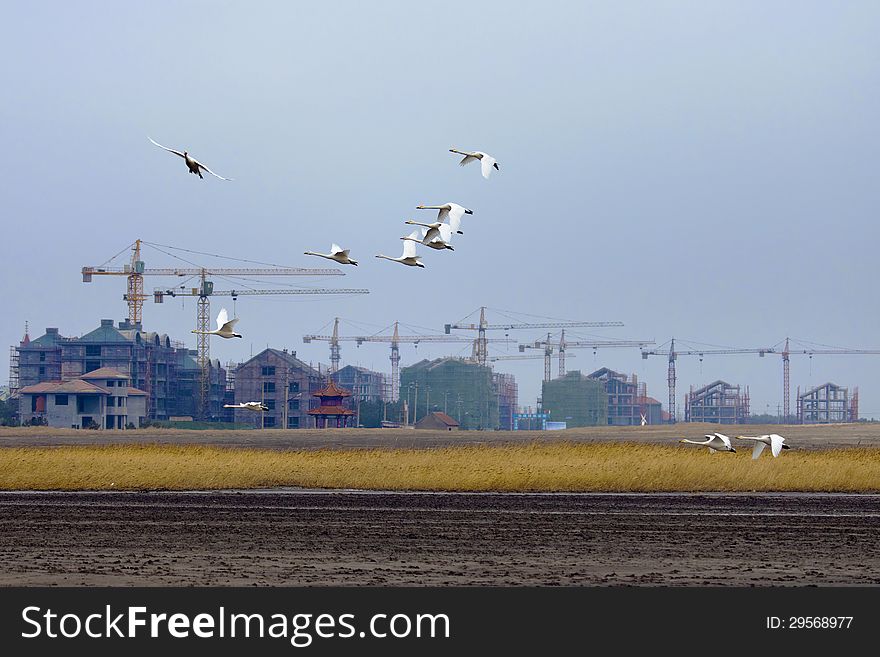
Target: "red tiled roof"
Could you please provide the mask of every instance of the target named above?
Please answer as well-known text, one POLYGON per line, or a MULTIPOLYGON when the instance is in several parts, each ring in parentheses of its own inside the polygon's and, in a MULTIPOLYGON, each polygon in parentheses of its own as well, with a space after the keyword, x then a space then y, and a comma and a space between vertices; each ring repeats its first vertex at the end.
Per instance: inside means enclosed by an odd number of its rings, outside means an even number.
POLYGON ((459 421, 458 423, 455 419, 442 412, 437 411, 432 413, 433 416, 440 421, 448 426, 459 426, 459 421))
POLYGON ((355 412, 338 405, 329 405, 327 406, 321 406, 308 411, 308 415, 328 415, 332 416, 345 415, 354 415, 355 412))
POLYGON ((147 394, 146 392, 136 388, 128 387, 127 392, 128 396, 146 396, 147 394))
POLYGON ((78 378, 85 380, 92 379, 130 379, 130 376, 123 373, 115 369, 107 367, 103 367, 87 373, 78 378))
POLYGON ((77 379, 65 382, 45 382, 29 386, 22 388, 20 392, 24 394, 41 394, 45 393, 64 394, 97 394, 110 395, 111 393, 104 389, 84 381, 77 379))
POLYGON ((352 392, 340 387, 331 379, 326 387, 313 393, 313 396, 318 397, 346 397, 351 396, 352 392))

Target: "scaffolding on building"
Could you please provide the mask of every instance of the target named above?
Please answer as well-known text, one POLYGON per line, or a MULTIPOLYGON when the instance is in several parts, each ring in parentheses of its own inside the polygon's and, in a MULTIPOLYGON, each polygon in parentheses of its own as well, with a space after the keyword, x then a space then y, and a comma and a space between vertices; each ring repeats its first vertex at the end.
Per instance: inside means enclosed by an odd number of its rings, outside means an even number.
POLYGON ((830 382, 815 387, 801 394, 798 387, 797 402, 797 415, 799 424, 820 424, 858 422, 858 388, 854 389, 852 397, 850 397, 848 388, 842 387, 830 382))
POLYGON ((749 415, 749 396, 748 387, 734 386, 723 381, 719 380, 695 390, 692 385, 690 391, 685 398, 685 422, 702 422, 722 424, 741 424, 746 423, 749 415))

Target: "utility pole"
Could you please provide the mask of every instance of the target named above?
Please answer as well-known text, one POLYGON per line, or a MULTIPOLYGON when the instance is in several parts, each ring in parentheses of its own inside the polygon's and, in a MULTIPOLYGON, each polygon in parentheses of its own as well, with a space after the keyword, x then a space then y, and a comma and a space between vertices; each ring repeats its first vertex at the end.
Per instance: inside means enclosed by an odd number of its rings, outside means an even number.
POLYGON ((444 414, 448 414, 448 398, 449 392, 445 390, 444 395, 444 414))
POLYGON ((417 380, 414 384, 414 392, 413 415, 413 424, 414 426, 418 419, 417 417, 418 397, 418 391, 419 385, 417 380))

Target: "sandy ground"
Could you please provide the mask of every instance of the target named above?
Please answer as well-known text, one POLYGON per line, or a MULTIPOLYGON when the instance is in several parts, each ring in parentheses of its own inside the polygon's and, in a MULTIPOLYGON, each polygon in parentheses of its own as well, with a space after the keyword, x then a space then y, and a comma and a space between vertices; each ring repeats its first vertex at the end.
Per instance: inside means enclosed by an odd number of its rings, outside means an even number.
POLYGON ((298 491, 188 493, 0 493, 0 585, 680 585, 880 585, 880 496, 783 494, 641 495, 428 494, 298 491))
POLYGON ((718 430, 727 435, 779 433, 794 447, 801 449, 824 449, 838 447, 869 446, 880 447, 880 423, 815 426, 748 425, 724 426, 705 424, 686 424, 640 427, 601 427, 542 432, 462 431, 448 432, 401 429, 287 430, 191 431, 152 429, 125 431, 92 431, 38 427, 22 428, 0 428, 0 447, 151 443, 196 444, 220 446, 280 449, 365 448, 408 448, 565 441, 580 442, 637 442, 669 444, 681 438, 702 439, 703 434, 718 430))

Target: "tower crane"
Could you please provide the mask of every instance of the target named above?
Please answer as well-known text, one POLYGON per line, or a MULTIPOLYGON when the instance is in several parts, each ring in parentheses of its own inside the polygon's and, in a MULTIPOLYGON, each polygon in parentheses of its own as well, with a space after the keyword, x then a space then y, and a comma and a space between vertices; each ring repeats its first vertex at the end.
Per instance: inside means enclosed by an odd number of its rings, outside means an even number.
MULTIPOLYGON (((206 332, 210 330, 210 296, 231 296, 234 300, 238 295, 313 294, 367 294, 367 289, 311 289, 307 288, 283 290, 241 290, 215 291, 209 276, 337 276, 346 275, 341 270, 329 268, 294 268, 273 266, 265 268, 232 268, 200 267, 146 268, 141 256, 141 244, 155 246, 138 238, 130 247, 132 251, 130 263, 122 267, 96 266, 83 266, 82 271, 83 282, 91 282, 93 276, 125 276, 127 280, 127 290, 123 298, 128 304, 129 311, 128 320, 133 327, 141 326, 143 305, 145 298, 143 280, 144 275, 187 277, 199 277, 198 288, 158 289, 154 291, 154 302, 162 303, 164 296, 198 296, 196 325, 197 337, 197 360, 201 370, 199 394, 199 413, 204 417, 209 388, 210 343, 206 332)), ((119 253, 108 262, 118 257, 119 253)))
POLYGON ((676 414, 676 369, 675 362, 679 356, 699 356, 701 361, 705 355, 722 355, 757 354, 761 357, 768 353, 775 353, 775 349, 771 347, 759 348, 726 348, 695 350, 676 350, 674 338, 670 342, 669 350, 642 350, 642 358, 646 360, 649 356, 656 355, 665 356, 668 360, 667 382, 668 386, 668 410, 670 417, 670 423, 675 423, 676 414))
POLYGON ((474 344, 472 359, 482 365, 486 365, 488 354, 486 331, 491 330, 523 330, 553 328, 580 327, 623 327, 623 322, 589 322, 559 321, 532 323, 523 323, 489 324, 485 318, 486 307, 481 307, 479 323, 461 324, 463 323, 445 324, 444 331, 448 335, 453 330, 476 330, 478 334, 474 344))
MULTIPOLYGON (((359 346, 364 343, 390 343, 391 377, 391 401, 397 401, 399 397, 400 376, 399 371, 400 355, 398 346, 402 343, 417 345, 422 342, 462 344, 470 344, 470 340, 457 336, 435 335, 399 335, 399 321, 394 322, 392 335, 346 336, 339 336, 339 317, 334 319, 333 331, 331 335, 316 335, 312 334, 303 336, 304 343, 309 343, 313 341, 324 341, 330 343, 330 356, 331 364, 330 373, 337 371, 341 360, 340 342, 354 342, 359 346)), ((507 342, 507 339, 495 339, 490 342, 507 342)))
POLYGON ((645 360, 652 355, 667 356, 668 362, 669 412, 673 423, 675 419, 675 389, 676 383, 675 362, 678 356, 693 356, 720 355, 756 354, 760 357, 770 354, 781 354, 783 366, 783 418, 788 419, 790 415, 790 356, 795 355, 806 355, 811 358, 815 355, 880 355, 880 349, 816 348, 791 348, 790 338, 786 337, 784 341, 771 347, 757 348, 732 349, 676 350, 674 339, 671 340, 669 349, 663 350, 642 351, 642 356, 645 360), (782 344, 781 350, 778 344, 782 344))
POLYGON ((206 279, 207 271, 203 270, 200 276, 200 286, 196 288, 160 289, 154 290, 154 302, 162 304, 165 296, 198 297, 197 320, 197 361, 201 369, 200 386, 200 412, 204 414, 209 391, 210 342, 208 332, 211 327, 210 296, 227 296, 235 300, 239 296, 337 294, 367 294, 369 290, 350 288, 318 288, 276 289, 214 290, 212 281, 206 279))
POLYGON ((555 343, 551 341, 551 336, 548 332, 546 340, 538 340, 531 344, 519 344, 519 351, 523 352, 527 349, 543 349, 544 367, 544 381, 549 381, 551 377, 551 358, 554 348, 558 349, 558 377, 564 377, 566 372, 565 366, 566 350, 570 348, 592 348, 594 352, 600 348, 630 348, 637 347, 642 349, 646 346, 655 344, 653 340, 642 341, 624 340, 587 340, 565 341, 565 329, 561 331, 559 342, 555 343))
POLYGON ((179 277, 189 277, 207 275, 252 276, 337 276, 346 275, 341 270, 329 268, 312 269, 279 267, 263 268, 217 268, 213 267, 179 268, 146 268, 141 256, 141 244, 151 244, 138 238, 130 247, 132 251, 130 263, 121 267, 109 267, 105 265, 81 267, 82 279, 84 283, 92 282, 92 276, 125 276, 127 280, 127 288, 123 298, 128 304, 128 322, 133 325, 142 323, 143 304, 145 299, 143 277, 147 275, 179 277))

